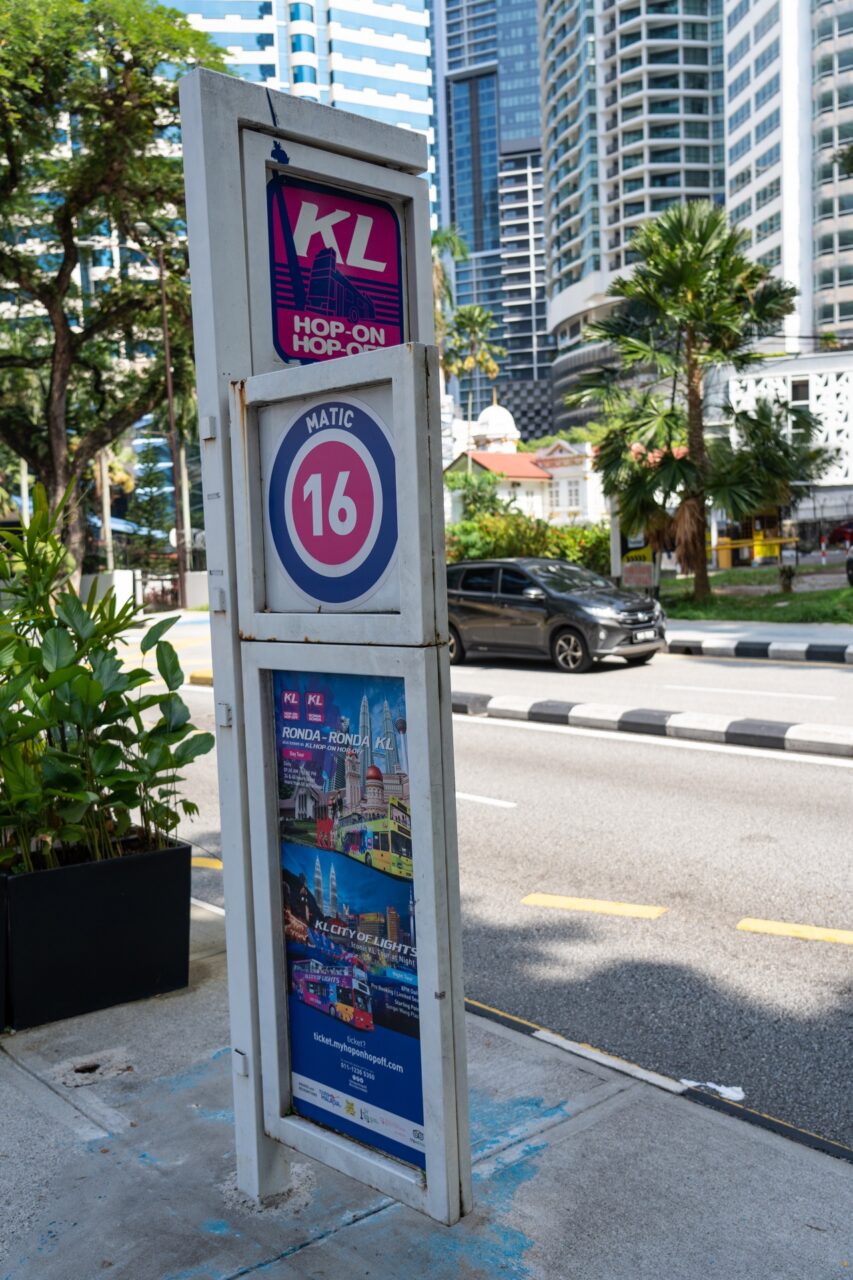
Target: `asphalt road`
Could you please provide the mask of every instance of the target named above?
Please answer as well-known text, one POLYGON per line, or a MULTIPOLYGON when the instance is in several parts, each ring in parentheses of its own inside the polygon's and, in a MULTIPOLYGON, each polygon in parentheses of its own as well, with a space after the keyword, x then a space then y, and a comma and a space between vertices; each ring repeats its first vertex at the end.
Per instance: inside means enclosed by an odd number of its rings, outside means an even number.
POLYGON ((452 669, 452 687, 459 691, 577 701, 600 702, 622 706, 707 713, 799 723, 853 724, 853 666, 668 655, 658 654, 644 667, 632 668, 615 658, 599 664, 585 675, 562 674, 548 664, 510 660, 469 660, 452 669))
MULTIPOLYGON (((667 1075, 743 1089, 747 1106, 853 1146, 850 1074, 853 1057, 853 947, 737 931, 743 916, 851 930, 850 830, 853 765, 655 739, 458 718, 455 724, 456 764, 458 801, 466 993, 471 998, 667 1075), (533 892, 667 908, 656 920, 531 907, 521 900, 533 892)), ((200 818, 186 828, 201 854, 220 855, 216 768, 212 756, 193 765, 188 792, 201 804, 200 818)), ((194 871, 194 896, 222 905, 221 872, 199 868, 194 871)), ((213 698, 210 690, 186 689, 185 694, 199 727, 212 727, 213 698)))
MULTIPOLYGON (((452 670, 452 686, 459 691, 608 703, 623 706, 699 712, 800 723, 853 724, 853 666, 788 662, 734 660, 658 654, 646 667, 631 669, 615 658, 599 665, 587 675, 575 676, 558 672, 547 663, 499 659, 467 661, 452 670)), ((212 667, 207 614, 184 615, 169 635, 187 675, 212 667)), ((138 645, 141 631, 128 632, 127 657, 139 661, 138 645)))
POLYGON ((853 953, 849 946, 740 932, 735 925, 744 917, 851 929, 851 768, 764 758, 753 752, 690 750, 630 739, 459 721, 455 729, 457 785, 461 792, 517 802, 513 810, 462 800, 458 803, 467 996, 670 1076, 743 1088, 746 1105, 853 1146, 850 1076, 853 1059, 853 953), (521 900, 532 891, 668 908, 657 920, 528 907, 521 900))

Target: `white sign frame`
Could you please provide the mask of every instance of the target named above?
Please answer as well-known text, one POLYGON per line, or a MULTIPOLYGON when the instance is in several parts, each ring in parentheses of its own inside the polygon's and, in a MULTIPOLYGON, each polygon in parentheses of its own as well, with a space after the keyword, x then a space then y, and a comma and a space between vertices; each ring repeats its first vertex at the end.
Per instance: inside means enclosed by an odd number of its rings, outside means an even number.
MULTIPOLYGON (((208 568, 222 836, 236 1149, 237 1186, 259 1201, 289 1188, 291 1176, 286 1147, 265 1129, 256 939, 255 887, 250 854, 249 793, 242 654, 253 646, 248 636, 240 636, 237 597, 245 556, 242 532, 234 522, 229 402, 230 384, 281 369, 285 364, 253 346, 250 319, 250 234, 255 200, 247 199, 244 141, 255 147, 248 134, 265 135, 272 151, 274 142, 306 168, 305 179, 320 178, 340 188, 392 201, 402 214, 401 249, 406 301, 405 340, 429 344, 434 340, 431 262, 426 139, 421 135, 199 68, 182 79, 179 87, 190 257, 208 568)), ((452 1008, 453 1042, 445 1041, 442 1052, 455 1058, 459 1150, 442 1221, 452 1222, 471 1207, 470 1149, 465 1115, 464 1006, 461 993, 460 914, 453 867, 449 865, 449 937, 454 980, 446 995, 452 1008)), ((451 742, 446 740, 444 793, 453 795, 451 742)), ((449 683, 441 676, 439 704, 449 725, 449 683)), ((434 655, 440 673, 446 666, 446 648, 436 635, 434 655)), ((436 563, 443 563, 443 529, 434 529, 436 563)), ((432 490, 437 508, 441 507, 441 488, 432 490)), ((427 1197, 420 1207, 433 1211, 427 1197)), ((289 172, 301 173, 291 161, 289 172)))
POLYGON ((355 398, 379 384, 390 387, 393 423, 430 423, 432 430, 392 430, 396 465, 398 540, 396 556, 397 610, 367 601, 347 613, 347 642, 373 644, 381 621, 382 645, 413 645, 446 642, 448 630, 445 591, 436 591, 435 573, 444 574, 443 511, 418 500, 421 493, 441 491, 441 458, 431 452, 431 442, 440 439, 437 360, 434 351, 416 343, 333 361, 261 375, 231 386, 231 431, 235 521, 247 558, 237 584, 240 633, 255 640, 296 641, 310 635, 312 640, 334 642, 341 639, 340 609, 310 609, 304 605, 282 613, 271 611, 267 603, 265 547, 269 534, 266 494, 262 486, 258 423, 258 411, 269 406, 286 406, 290 418, 317 399, 355 398))
POLYGON ((462 1195, 458 1167, 468 1159, 468 1124, 464 1037, 454 1023, 454 1007, 461 1001, 460 956, 451 954, 458 924, 446 885, 456 879, 455 789, 447 743, 452 731, 448 714, 436 715, 441 685, 450 688, 446 648, 255 643, 243 647, 251 831, 259 990, 265 1130, 292 1148, 332 1166, 447 1224, 458 1219, 462 1195), (286 1113, 290 1106, 290 1063, 281 902, 281 841, 278 830, 274 713, 269 670, 324 674, 339 671, 370 677, 397 676, 405 685, 415 899, 418 925, 418 988, 426 1166, 425 1173, 312 1122, 286 1113))

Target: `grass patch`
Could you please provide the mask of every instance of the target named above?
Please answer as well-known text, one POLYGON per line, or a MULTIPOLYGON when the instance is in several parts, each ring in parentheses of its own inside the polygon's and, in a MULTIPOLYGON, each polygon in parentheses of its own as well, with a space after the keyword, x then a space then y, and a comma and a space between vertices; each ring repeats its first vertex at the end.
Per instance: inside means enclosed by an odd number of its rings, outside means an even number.
MULTIPOLYGON (((743 585, 779 585, 779 565, 762 567, 709 571, 709 578, 713 588, 743 585)), ((844 573, 844 561, 840 560, 824 566, 820 564, 802 564, 795 568, 798 576, 844 573)), ((675 593, 692 592, 694 579, 690 576, 662 579, 662 591, 671 591, 675 593)))
POLYGON ((808 623, 828 623, 853 625, 853 587, 789 594, 776 593, 760 596, 716 596, 702 603, 695 603, 684 590, 687 579, 678 583, 678 591, 673 590, 674 584, 661 594, 661 601, 669 618, 683 620, 703 620, 808 623))

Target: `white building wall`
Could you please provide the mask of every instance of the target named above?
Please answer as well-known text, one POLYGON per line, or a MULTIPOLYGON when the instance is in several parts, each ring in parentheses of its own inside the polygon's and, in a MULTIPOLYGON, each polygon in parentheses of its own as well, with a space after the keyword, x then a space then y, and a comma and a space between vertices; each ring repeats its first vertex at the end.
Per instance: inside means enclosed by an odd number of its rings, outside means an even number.
POLYGON ((853 351, 805 354, 769 360, 738 376, 730 369, 717 370, 708 380, 708 403, 718 405, 728 399, 735 411, 752 411, 760 399, 783 402, 810 410, 820 420, 821 428, 815 442, 835 452, 834 464, 816 485, 805 487, 795 514, 804 519, 838 519, 853 514, 853 351))
POLYGON ((808 350, 813 329, 812 221, 811 22, 809 0, 726 0, 724 16, 724 52, 726 75, 726 194, 731 219, 750 234, 750 254, 800 291, 795 311, 785 318, 779 334, 765 343, 768 350, 798 352, 805 337, 808 350))

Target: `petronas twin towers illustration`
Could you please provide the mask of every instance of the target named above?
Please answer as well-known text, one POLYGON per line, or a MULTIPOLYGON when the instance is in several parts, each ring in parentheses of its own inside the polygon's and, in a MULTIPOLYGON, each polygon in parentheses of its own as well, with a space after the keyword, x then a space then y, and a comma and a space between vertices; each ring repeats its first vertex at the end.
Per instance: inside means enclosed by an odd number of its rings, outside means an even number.
MULTIPOLYGON (((406 771, 406 763, 401 763, 397 740, 397 730, 404 731, 406 722, 398 720, 395 726, 387 699, 384 699, 382 710, 382 730, 381 735, 384 745, 384 774, 396 774, 402 769, 406 771)), ((366 786, 368 769, 375 764, 372 741, 372 728, 369 704, 366 694, 361 699, 359 722, 359 734, 362 744, 359 750, 359 770, 362 789, 366 786)))

